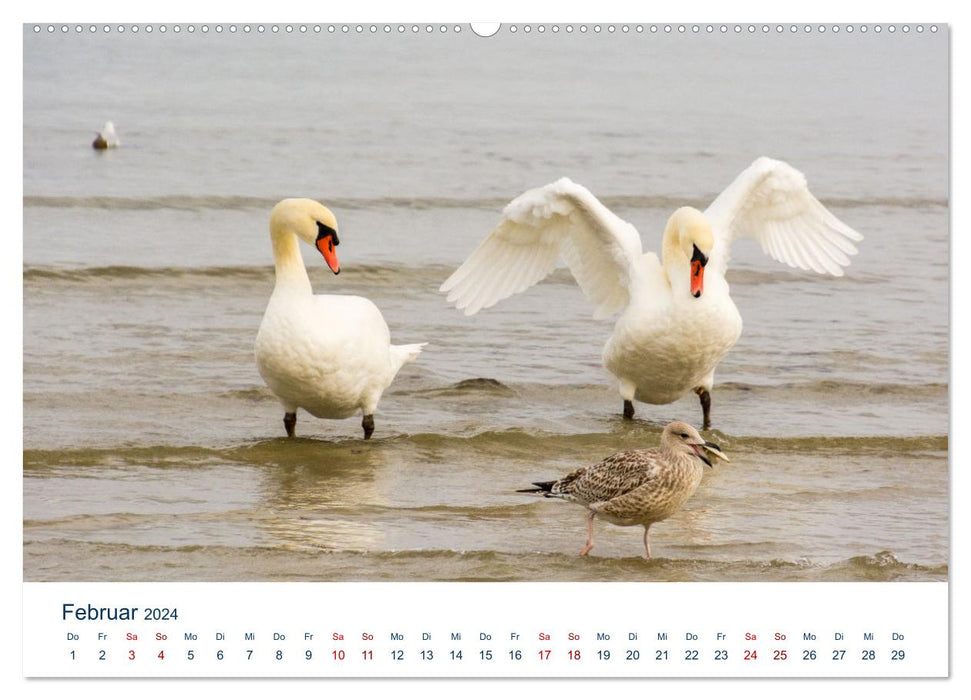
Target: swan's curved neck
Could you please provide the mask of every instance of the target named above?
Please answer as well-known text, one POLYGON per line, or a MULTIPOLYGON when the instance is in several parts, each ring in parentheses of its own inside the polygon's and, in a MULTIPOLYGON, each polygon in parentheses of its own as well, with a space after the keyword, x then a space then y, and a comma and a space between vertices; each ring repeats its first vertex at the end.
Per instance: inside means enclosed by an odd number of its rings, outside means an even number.
POLYGON ((662 245, 662 265, 669 283, 672 286, 683 278, 684 284, 687 285, 690 266, 690 261, 684 252, 681 243, 678 228, 673 218, 669 221, 665 230, 662 245))
POLYGON ((290 230, 271 229, 271 235, 275 264, 276 289, 289 289, 299 291, 313 292, 311 286, 302 257, 297 236, 290 230))

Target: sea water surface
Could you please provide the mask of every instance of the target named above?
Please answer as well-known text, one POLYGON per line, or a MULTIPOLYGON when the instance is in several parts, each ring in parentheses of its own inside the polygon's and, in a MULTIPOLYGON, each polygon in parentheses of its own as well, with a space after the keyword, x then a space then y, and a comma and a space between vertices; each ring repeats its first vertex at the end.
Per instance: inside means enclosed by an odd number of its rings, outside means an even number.
POLYGON ((791 581, 946 580, 948 571, 948 34, 668 35, 646 32, 509 34, 482 39, 468 32, 398 33, 391 33, 111 33, 24 33, 23 398, 24 579, 29 581, 574 580, 791 581), (747 240, 735 245, 728 280, 746 329, 716 373, 711 434, 733 460, 712 469, 681 513, 652 528, 653 561, 641 560, 641 529, 598 524, 595 550, 581 559, 586 517, 577 506, 515 492, 619 451, 655 445, 668 420, 701 421, 697 396, 666 406, 637 405, 636 421, 621 419, 621 401, 599 359, 612 322, 598 321, 567 271, 470 318, 448 306, 437 287, 498 221, 504 204, 523 191, 569 175, 640 230, 646 250, 658 250, 666 217, 681 204, 703 207, 761 154, 784 159, 805 173, 817 198, 865 238, 845 277, 834 279, 785 268, 747 240), (335 278, 311 248, 303 252, 317 292, 367 295, 382 310, 397 343, 428 342, 420 359, 404 368, 379 405, 374 439, 363 442, 359 418, 325 422, 300 412, 296 440, 285 439, 282 408, 260 381, 252 346, 274 279, 267 225, 273 203, 290 195, 319 198, 340 221, 342 274, 335 278), (115 121, 122 147, 95 153, 89 142, 105 120, 115 121))

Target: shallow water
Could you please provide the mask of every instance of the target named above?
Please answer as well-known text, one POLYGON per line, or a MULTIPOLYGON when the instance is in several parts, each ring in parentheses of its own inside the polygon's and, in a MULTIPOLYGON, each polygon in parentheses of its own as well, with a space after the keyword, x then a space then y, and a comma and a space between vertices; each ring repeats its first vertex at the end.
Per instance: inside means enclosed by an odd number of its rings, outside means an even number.
POLYGON ((946 580, 948 569, 948 329, 947 32, 934 36, 692 37, 630 36, 366 37, 318 36, 24 36, 24 579, 30 580, 946 580), (592 556, 576 557, 586 533, 581 508, 514 492, 621 450, 654 445, 670 419, 701 422, 696 396, 665 406, 638 405, 634 423, 620 419, 621 402, 599 360, 611 324, 590 319, 591 308, 566 272, 471 319, 448 307, 436 288, 495 224, 505 202, 524 190, 568 174, 641 230, 645 249, 657 249, 665 218, 682 203, 703 207, 744 167, 760 154, 784 158, 806 174, 817 197, 866 237, 845 278, 831 279, 783 268, 746 243, 735 245, 729 281, 746 330, 715 376, 712 436, 733 458, 711 470, 682 513, 652 528, 653 562, 639 560, 641 530, 600 524, 592 556), (269 210, 283 196, 316 196, 340 217, 342 274, 335 279, 309 248, 304 255, 317 291, 367 295, 382 309, 396 343, 429 342, 419 361, 405 367, 380 404, 373 441, 361 441, 360 420, 322 421, 300 414, 297 440, 283 440, 282 408, 263 386, 252 358, 253 339, 274 280, 266 226, 269 210), (116 123, 123 147, 104 154, 90 150, 92 131, 109 118, 116 123))

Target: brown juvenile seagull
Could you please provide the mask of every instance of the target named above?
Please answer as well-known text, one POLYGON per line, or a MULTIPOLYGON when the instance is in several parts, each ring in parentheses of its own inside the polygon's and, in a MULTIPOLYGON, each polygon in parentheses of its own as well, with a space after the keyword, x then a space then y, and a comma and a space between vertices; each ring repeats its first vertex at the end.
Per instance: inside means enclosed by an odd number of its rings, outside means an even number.
POLYGON ((684 422, 676 421, 667 425, 662 433, 659 447, 617 453, 590 467, 583 467, 556 481, 534 482, 537 488, 520 490, 524 493, 540 493, 547 497, 559 498, 585 506, 588 510, 587 526, 589 538, 579 554, 586 555, 593 549, 593 521, 596 515, 609 522, 622 526, 643 525, 645 558, 651 558, 649 535, 650 526, 675 514, 696 490, 702 479, 704 465, 712 466, 712 458, 730 461, 715 444, 705 441, 695 428, 684 422))

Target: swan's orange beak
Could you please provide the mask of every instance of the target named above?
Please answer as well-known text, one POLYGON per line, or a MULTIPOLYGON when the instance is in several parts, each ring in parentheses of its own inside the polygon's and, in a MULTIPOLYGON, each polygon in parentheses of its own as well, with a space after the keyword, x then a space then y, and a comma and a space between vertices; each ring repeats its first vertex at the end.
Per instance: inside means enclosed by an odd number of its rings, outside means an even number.
POLYGON ((690 291, 693 297, 698 298, 702 295, 703 291, 704 271, 709 259, 695 246, 690 268, 691 272, 690 277, 690 291))
POLYGON ((340 273, 340 265, 336 253, 336 246, 340 244, 336 231, 322 224, 318 224, 319 232, 315 244, 317 248, 324 258, 328 265, 335 275, 340 273))

